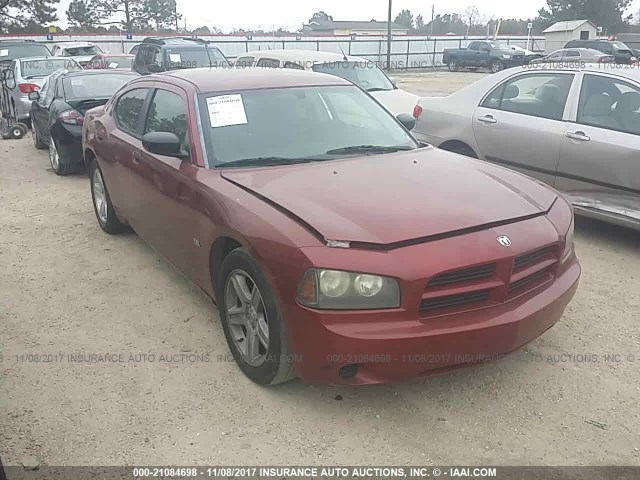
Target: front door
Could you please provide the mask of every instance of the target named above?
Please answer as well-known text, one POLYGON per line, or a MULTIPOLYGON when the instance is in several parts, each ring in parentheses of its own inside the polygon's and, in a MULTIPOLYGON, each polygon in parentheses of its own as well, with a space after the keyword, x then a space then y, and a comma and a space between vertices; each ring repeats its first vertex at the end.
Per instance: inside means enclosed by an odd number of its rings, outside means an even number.
POLYGON ((564 128, 563 116, 569 93, 574 77, 574 73, 521 73, 510 78, 494 89, 483 101, 474 114, 473 119, 473 130, 480 151, 485 160, 515 169, 537 178, 554 186, 564 128))

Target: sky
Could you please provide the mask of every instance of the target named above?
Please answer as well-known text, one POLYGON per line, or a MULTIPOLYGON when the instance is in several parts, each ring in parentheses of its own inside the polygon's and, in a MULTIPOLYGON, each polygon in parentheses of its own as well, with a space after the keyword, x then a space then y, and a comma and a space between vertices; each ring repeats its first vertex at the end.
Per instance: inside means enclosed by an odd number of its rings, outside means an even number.
MULTIPOLYGON (((228 32, 235 28, 272 30, 280 27, 295 31, 301 28, 303 22, 307 22, 314 12, 323 10, 337 20, 383 20, 387 18, 388 0, 382 0, 202 0, 177 0, 178 12, 182 14, 188 28, 196 28, 202 26, 216 26, 224 32, 228 32)), ((434 4, 436 13, 463 13, 468 5, 476 5, 485 17, 504 18, 530 18, 535 16, 540 8, 546 5, 546 0, 393 0, 393 14, 394 18, 401 9, 410 9, 414 15, 421 13, 427 22, 431 15, 431 8, 434 4)), ((60 24, 66 27, 66 10, 70 0, 61 0, 59 11, 60 24)), ((630 12, 637 12, 640 8, 640 0, 635 0, 630 12)))

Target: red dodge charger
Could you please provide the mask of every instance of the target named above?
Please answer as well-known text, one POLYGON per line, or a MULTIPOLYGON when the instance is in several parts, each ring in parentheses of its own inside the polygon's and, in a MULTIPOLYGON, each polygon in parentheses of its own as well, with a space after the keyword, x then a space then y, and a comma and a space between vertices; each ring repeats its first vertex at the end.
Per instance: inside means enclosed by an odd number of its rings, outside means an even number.
POLYGON ((573 247, 573 214, 570 204, 555 191, 518 173, 417 143, 409 132, 413 121, 409 115, 392 116, 361 88, 334 76, 289 70, 225 71, 194 69, 141 77, 128 83, 104 106, 88 111, 84 121, 83 144, 97 221, 105 232, 113 234, 130 227, 203 289, 217 304, 230 350, 243 373, 261 385, 276 384, 297 376, 308 382, 371 384, 408 379, 496 358, 520 348, 556 324, 575 293, 581 272, 573 247))

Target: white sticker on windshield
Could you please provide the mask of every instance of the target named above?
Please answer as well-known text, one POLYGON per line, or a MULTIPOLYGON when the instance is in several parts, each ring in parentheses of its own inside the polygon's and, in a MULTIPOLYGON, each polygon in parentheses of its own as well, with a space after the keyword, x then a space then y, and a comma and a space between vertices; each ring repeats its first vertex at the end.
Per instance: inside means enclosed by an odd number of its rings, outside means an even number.
POLYGON ((168 56, 170 57, 170 62, 175 63, 181 63, 181 55, 178 53, 172 53, 168 56))
POLYGON ((110 64, 109 62, 108 68, 118 68, 118 64, 115 62, 111 62, 110 64))
POLYGON ((242 97, 239 93, 234 95, 226 95, 207 98, 207 105, 210 118, 210 123, 213 128, 221 127, 244 124, 248 123, 242 97))
POLYGON ((0 52, 0 57, 8 56, 9 54, 9 50, 7 49, 1 49, 0 52))

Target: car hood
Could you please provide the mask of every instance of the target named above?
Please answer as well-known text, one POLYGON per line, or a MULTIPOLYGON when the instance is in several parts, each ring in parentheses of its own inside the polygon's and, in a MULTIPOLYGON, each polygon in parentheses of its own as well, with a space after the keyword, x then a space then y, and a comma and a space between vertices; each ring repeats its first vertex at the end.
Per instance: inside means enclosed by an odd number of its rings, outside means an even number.
POLYGON ((371 95, 379 102, 390 112, 395 116, 402 113, 412 114, 414 108, 417 103, 418 96, 399 89, 394 89, 394 90, 371 92, 371 95))
POLYGON ((529 218, 547 212, 557 198, 556 192, 529 178, 506 169, 430 147, 413 151, 289 166, 222 170, 221 176, 286 212, 302 224, 312 228, 327 240, 346 241, 369 244, 386 245, 478 228, 529 218))

